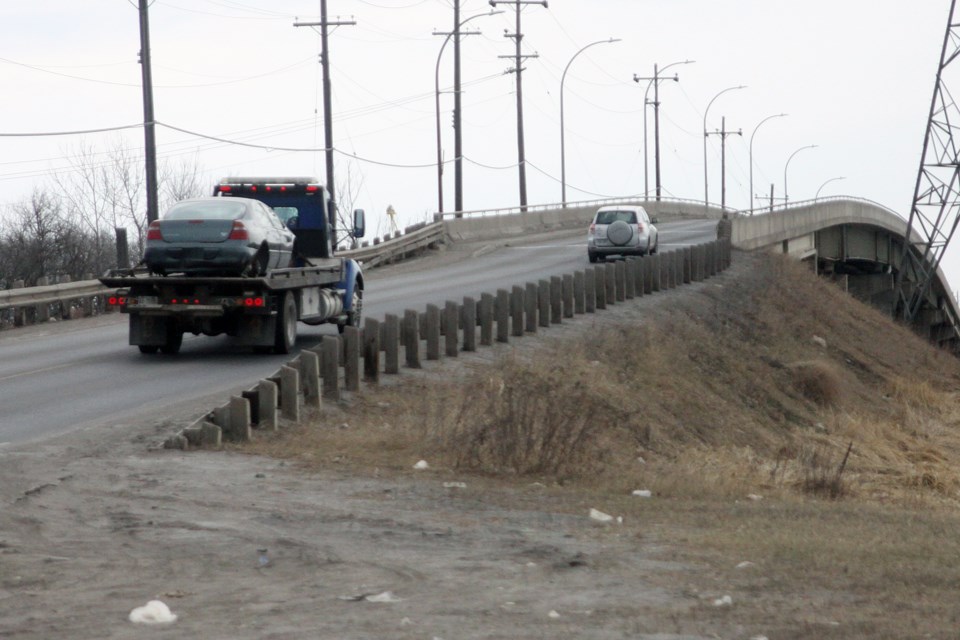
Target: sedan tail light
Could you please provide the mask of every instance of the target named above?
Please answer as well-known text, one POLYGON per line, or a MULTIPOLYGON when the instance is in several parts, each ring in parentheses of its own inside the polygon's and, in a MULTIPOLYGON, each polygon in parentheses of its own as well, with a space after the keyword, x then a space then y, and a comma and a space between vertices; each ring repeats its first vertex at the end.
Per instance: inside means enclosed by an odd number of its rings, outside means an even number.
POLYGON ((230 240, 249 240, 249 234, 242 221, 234 221, 233 223, 231 232, 228 238, 230 240))
POLYGON ((154 221, 150 223, 148 229, 147 240, 156 240, 161 241, 164 239, 161 230, 159 221, 154 221))

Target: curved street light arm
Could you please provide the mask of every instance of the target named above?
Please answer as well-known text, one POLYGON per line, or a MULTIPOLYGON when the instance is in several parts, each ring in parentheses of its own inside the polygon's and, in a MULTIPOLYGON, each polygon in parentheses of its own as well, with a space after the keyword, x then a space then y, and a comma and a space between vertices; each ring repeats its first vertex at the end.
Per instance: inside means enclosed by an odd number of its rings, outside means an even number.
POLYGON ((565 208, 566 204, 566 188, 565 155, 565 139, 564 116, 564 88, 565 78, 570 67, 575 59, 582 53, 589 48, 601 44, 614 43, 622 41, 618 38, 609 38, 609 39, 592 42, 584 46, 575 53, 568 62, 561 77, 560 90, 560 130, 561 148, 561 173, 562 203, 565 208))
POLYGON ((789 114, 783 113, 768 116, 759 122, 754 129, 750 137, 749 147, 749 151, 750 199, 750 207, 751 215, 754 208, 753 164, 753 140, 756 133, 763 124, 769 120, 781 117, 785 117, 789 114))
POLYGON ((709 206, 708 173, 707 160, 707 139, 708 135, 707 128, 707 119, 710 108, 715 100, 725 93, 730 91, 747 88, 746 84, 727 88, 722 90, 713 97, 709 102, 704 112, 703 127, 704 177, 705 190, 704 197, 705 208, 709 206))

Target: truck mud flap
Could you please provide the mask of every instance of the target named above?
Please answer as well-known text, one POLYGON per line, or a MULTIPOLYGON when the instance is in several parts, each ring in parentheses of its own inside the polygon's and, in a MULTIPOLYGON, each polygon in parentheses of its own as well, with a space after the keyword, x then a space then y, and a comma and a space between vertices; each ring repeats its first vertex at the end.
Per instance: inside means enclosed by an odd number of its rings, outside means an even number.
POLYGON ((248 315, 240 319, 236 339, 238 345, 245 346, 251 346, 270 347, 274 345, 277 317, 275 313, 270 315, 248 315))
POLYGON ((133 346, 152 346, 159 347, 165 345, 167 338, 167 318, 156 316, 136 314, 130 314, 129 319, 129 344, 133 346))

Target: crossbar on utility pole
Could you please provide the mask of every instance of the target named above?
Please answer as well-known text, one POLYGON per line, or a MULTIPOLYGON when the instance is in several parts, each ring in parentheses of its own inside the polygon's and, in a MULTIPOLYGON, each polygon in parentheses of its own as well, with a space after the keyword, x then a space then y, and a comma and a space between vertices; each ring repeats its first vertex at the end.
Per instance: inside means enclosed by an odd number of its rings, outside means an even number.
POLYGON ((497 56, 501 58, 513 58, 515 62, 515 67, 506 73, 516 73, 518 162, 519 175, 520 205, 521 211, 526 211, 527 202, 525 154, 523 119, 522 82, 523 61, 532 58, 539 58, 538 54, 522 55, 521 50, 521 43, 524 36, 521 29, 521 9, 523 5, 537 4, 547 8, 548 4, 547 0, 489 0, 489 4, 494 7, 500 4, 510 4, 515 6, 516 16, 516 32, 512 34, 508 32, 504 36, 515 40, 515 54, 511 56, 497 56))
POLYGON ((725 115, 722 119, 722 125, 721 130, 707 133, 706 135, 721 135, 721 181, 722 185, 721 196, 721 209, 725 210, 726 206, 725 193, 726 193, 725 182, 725 140, 730 135, 738 135, 742 136, 742 130, 740 129, 733 131, 727 131, 725 125, 725 115))
MULTIPOLYGON (((660 105, 659 96, 659 85, 661 80, 672 80, 679 83, 679 78, 677 74, 672 77, 664 77, 660 76, 660 71, 657 64, 654 64, 654 77, 641 77, 636 74, 633 77, 634 82, 649 81, 652 85, 654 89, 654 99, 653 104, 655 113, 654 117, 655 141, 655 189, 657 202, 661 199, 661 185, 659 131, 659 109, 660 105)), ((673 63, 676 64, 685 64, 693 61, 686 61, 682 63, 673 63)), ((646 156, 644 159, 646 173, 646 156)), ((644 108, 646 111, 646 97, 644 108)), ((645 184, 645 192, 647 188, 645 184)))
POLYGON ((327 17, 327 0, 321 0, 321 14, 320 21, 313 21, 309 22, 297 21, 293 23, 293 27, 320 27, 321 41, 321 61, 323 81, 324 125, 326 176, 326 185, 329 195, 329 210, 327 214, 330 227, 331 244, 335 249, 337 241, 336 231, 337 225, 337 205, 336 190, 334 178, 332 111, 332 105, 329 56, 328 31, 329 26, 348 26, 357 25, 355 20, 343 21, 339 20, 329 21, 327 17))

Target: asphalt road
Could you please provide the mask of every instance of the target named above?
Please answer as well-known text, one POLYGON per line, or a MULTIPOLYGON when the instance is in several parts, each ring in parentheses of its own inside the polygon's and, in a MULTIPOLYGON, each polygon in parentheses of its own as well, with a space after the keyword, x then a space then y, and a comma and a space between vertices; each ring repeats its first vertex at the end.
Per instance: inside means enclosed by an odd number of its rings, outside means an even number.
MULTIPOLYGON (((81 428, 130 422, 131 417, 185 419, 196 416, 272 372, 292 357, 288 355, 262 355, 234 345, 228 337, 185 336, 181 352, 177 356, 143 355, 128 345, 126 317, 115 315, 0 332, 0 445, 44 438, 81 428)), ((549 239, 503 241, 457 259, 426 259, 422 265, 404 265, 368 271, 363 315, 379 318, 386 313, 402 313, 404 309, 422 309, 428 303, 441 303, 588 267, 584 232, 550 235, 549 239)), ((661 250, 715 240, 716 221, 698 220, 659 224, 661 250)), ((299 348, 307 347, 335 328, 300 325, 299 348)))

